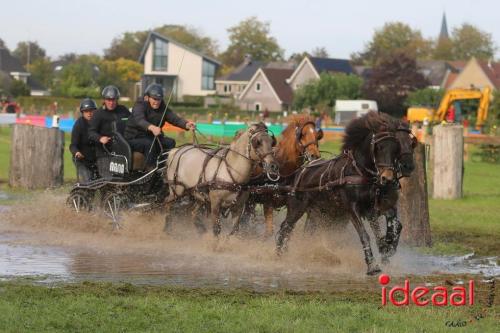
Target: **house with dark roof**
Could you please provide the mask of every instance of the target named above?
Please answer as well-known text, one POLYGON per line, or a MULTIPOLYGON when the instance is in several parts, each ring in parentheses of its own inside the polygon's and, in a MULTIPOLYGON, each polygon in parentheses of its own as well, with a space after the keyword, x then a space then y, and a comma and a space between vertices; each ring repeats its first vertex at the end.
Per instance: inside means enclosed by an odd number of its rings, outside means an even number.
POLYGON ((293 99, 293 92, 287 81, 294 71, 293 69, 281 68, 270 68, 264 67, 257 70, 244 89, 239 96, 238 103, 241 110, 253 110, 257 112, 267 110, 271 112, 279 112, 291 110, 293 99))
POLYGON ((215 74, 221 63, 217 60, 176 41, 169 37, 166 37, 155 32, 150 32, 144 45, 138 61, 144 65, 144 72, 140 84, 141 94, 150 83, 157 83, 162 85, 165 89, 167 94, 173 93, 173 99, 181 101, 184 96, 205 96, 215 93, 215 74))
POLYGON ((337 74, 335 73, 351 74, 355 74, 353 67, 351 65, 349 60, 345 59, 321 58, 306 56, 300 63, 287 81, 288 83, 294 91, 311 80, 315 80, 320 78, 320 74, 324 73, 337 74))
POLYGON ((240 65, 230 73, 215 80, 216 90, 216 94, 222 96, 233 96, 237 98, 239 95, 245 88, 258 69, 264 66, 266 62, 252 60, 251 57, 247 56, 242 64, 240 65))
POLYGON ((7 79, 7 81, 18 80, 23 82, 28 85, 31 91, 31 95, 36 96, 42 96, 49 95, 49 92, 42 85, 32 78, 30 73, 24 68, 19 59, 15 57, 10 54, 9 50, 4 48, 0 48, 0 71, 5 75, 1 75, 7 79))
POLYGON ((462 61, 455 61, 433 60, 417 60, 417 66, 419 71, 429 82, 429 87, 436 89, 445 89, 449 86, 450 80, 454 80, 454 79, 462 70, 466 63, 462 61))

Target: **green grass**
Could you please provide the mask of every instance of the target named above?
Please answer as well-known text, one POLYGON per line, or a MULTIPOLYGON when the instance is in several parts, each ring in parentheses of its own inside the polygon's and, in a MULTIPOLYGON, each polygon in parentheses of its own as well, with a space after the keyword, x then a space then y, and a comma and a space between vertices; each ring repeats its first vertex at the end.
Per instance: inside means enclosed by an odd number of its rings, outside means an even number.
POLYGON ((466 162, 464 180, 464 198, 456 200, 441 200, 429 199, 432 235, 435 249, 442 253, 455 253, 474 252, 479 255, 500 255, 500 166, 481 162, 466 162))
POLYGON ((165 287, 139 286, 123 284, 82 283, 73 285, 39 286, 17 282, 2 282, 0 288, 0 331, 5 332, 216 332, 449 332, 450 328, 445 325, 447 321, 465 321, 467 326, 455 330, 462 332, 496 332, 495 308, 479 304, 469 307, 398 307, 392 306, 380 307, 379 289, 350 291, 331 293, 281 293, 261 294, 243 291, 203 290, 188 290, 165 287))

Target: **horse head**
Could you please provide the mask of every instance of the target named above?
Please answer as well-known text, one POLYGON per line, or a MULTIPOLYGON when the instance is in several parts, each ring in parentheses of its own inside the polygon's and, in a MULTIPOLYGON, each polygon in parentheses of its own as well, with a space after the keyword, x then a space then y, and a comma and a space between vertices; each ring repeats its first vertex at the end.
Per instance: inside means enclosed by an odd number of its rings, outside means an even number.
POLYGON ((357 165, 376 178, 376 182, 380 184, 385 184, 397 180, 398 159, 400 155, 401 147, 396 135, 396 131, 392 121, 388 121, 385 117, 376 112, 370 112, 360 118, 354 120, 350 122, 345 131, 343 150, 347 152, 352 152, 357 165))
POLYGON ((415 137, 412 133, 407 122, 398 121, 399 125, 396 129, 396 138, 398 139, 400 146, 400 154, 398 158, 399 167, 402 177, 409 177, 415 168, 414 156, 413 152, 417 145, 419 140, 415 137))
POLYGON ((304 156, 305 160, 310 161, 320 158, 320 154, 318 142, 323 138, 323 133, 322 129, 316 129, 316 124, 312 121, 309 121, 297 126, 295 130, 295 142, 299 149, 301 155, 304 156))
POLYGON ((414 159, 413 152, 418 142, 417 138, 413 135, 411 131, 407 122, 392 117, 387 114, 383 113, 379 113, 380 120, 382 119, 384 126, 388 126, 392 132, 393 130, 395 134, 400 146, 400 153, 397 159, 398 166, 398 170, 402 177, 409 177, 411 173, 415 168, 415 164, 414 159))
POLYGON ((270 180, 279 180, 279 165, 275 158, 273 148, 276 144, 276 138, 272 134, 270 135, 265 124, 263 122, 251 125, 247 131, 249 136, 249 155, 250 159, 261 163, 264 170, 270 180))

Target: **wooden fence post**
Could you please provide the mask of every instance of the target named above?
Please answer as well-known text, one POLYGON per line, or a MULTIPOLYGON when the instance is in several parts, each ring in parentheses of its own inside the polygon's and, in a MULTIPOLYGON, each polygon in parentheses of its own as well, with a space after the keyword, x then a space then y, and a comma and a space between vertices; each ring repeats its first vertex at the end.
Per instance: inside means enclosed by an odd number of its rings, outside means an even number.
POLYGON ((64 133, 57 128, 48 128, 19 124, 13 126, 11 145, 11 156, 9 174, 9 185, 12 187, 21 187, 29 189, 47 188, 63 185, 63 179, 64 133))
POLYGON ((432 159, 432 179, 433 183, 432 190, 432 197, 442 199, 456 199, 462 197, 463 163, 463 156, 464 142, 463 129, 461 125, 450 125, 445 124, 433 127, 433 141, 431 149, 432 159))
POLYGON ((401 194, 398 203, 398 210, 401 221, 403 225, 402 237, 402 241, 407 244, 414 246, 431 246, 431 234, 429 218, 428 196, 426 174, 426 166, 425 145, 420 142, 414 151, 415 168, 410 177, 401 179, 401 194))

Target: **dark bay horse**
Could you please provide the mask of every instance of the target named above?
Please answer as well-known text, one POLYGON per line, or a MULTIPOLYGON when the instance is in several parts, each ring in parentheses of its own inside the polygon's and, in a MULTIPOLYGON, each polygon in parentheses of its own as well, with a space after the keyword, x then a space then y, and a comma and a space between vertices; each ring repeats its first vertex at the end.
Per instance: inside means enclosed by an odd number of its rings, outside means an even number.
POLYGON ((295 176, 291 185, 294 193, 287 198, 287 215, 280 228, 276 242, 278 255, 286 249, 288 238, 296 223, 311 206, 322 207, 329 218, 335 219, 349 217, 359 236, 362 244, 369 275, 377 274, 381 270, 376 263, 371 249, 370 240, 362 222, 362 218, 367 218, 373 210, 380 209, 377 200, 377 188, 393 183, 397 178, 396 161, 400 153, 400 145, 396 137, 396 133, 378 113, 372 112, 353 121, 347 126, 343 146, 343 153, 337 157, 330 160, 323 160, 315 161, 299 169, 295 176))
MULTIPOLYGON (((398 180, 378 187, 377 204, 366 216, 376 239, 377 246, 382 257, 383 262, 388 262, 388 258, 395 254, 398 244, 402 228, 402 224, 399 220, 397 209, 397 204, 400 188, 398 180), (386 226, 386 234, 382 235, 381 229, 378 220, 381 215, 385 218, 386 226)), ((398 178, 409 177, 415 168, 413 151, 417 143, 417 139, 412 133, 407 122, 393 118, 386 114, 380 113, 380 118, 395 135, 400 145, 400 151, 397 161, 398 178)), ((308 210, 308 216, 305 226, 305 231, 309 233, 316 232, 319 227, 345 227, 349 221, 343 220, 329 220, 327 215, 322 207, 315 205, 308 210)))
MULTIPOLYGON (((282 179, 289 177, 293 177, 295 171, 306 162, 320 158, 318 143, 323 137, 323 131, 315 126, 314 118, 306 114, 294 115, 289 118, 288 126, 283 130, 277 145, 274 150, 276 160, 280 166, 279 172, 282 179)), ((247 225, 252 214, 254 214, 256 204, 263 204, 263 209, 265 218, 266 228, 265 237, 273 235, 273 209, 283 207, 286 203, 286 197, 280 196, 275 193, 251 193, 245 205, 245 209, 240 219, 240 224, 247 225)), ((261 185, 269 182, 264 176, 261 168, 257 167, 250 185, 261 185)), ((237 225, 232 234, 238 231, 239 225, 237 225)))

